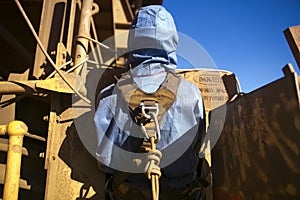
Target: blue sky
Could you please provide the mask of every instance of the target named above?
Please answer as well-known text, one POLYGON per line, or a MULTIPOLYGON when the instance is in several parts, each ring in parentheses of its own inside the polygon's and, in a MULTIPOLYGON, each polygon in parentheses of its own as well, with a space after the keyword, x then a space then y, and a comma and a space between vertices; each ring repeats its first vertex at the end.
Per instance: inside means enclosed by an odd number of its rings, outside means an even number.
MULTIPOLYGON (((221 0, 192 0, 186 1, 164 0, 164 5, 169 12, 173 15, 178 31, 196 40, 207 52, 216 64, 217 68, 228 70, 236 74, 241 84, 243 92, 249 92, 275 80, 283 76, 281 69, 286 63, 291 63, 299 75, 299 69, 291 52, 283 33, 285 29, 291 26, 300 25, 300 0, 229 0, 225 1, 221 0)), ((179 68, 191 68, 186 62, 180 61, 179 68)))

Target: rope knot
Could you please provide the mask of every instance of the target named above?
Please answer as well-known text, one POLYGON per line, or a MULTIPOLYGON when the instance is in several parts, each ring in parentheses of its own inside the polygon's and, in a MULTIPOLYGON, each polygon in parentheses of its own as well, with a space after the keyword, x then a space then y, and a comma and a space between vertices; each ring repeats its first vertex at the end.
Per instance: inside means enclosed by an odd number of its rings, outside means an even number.
POLYGON ((148 160, 149 160, 147 164, 146 165, 146 170, 148 179, 151 179, 152 175, 157 175, 158 177, 158 179, 161 175, 160 166, 159 168, 160 159, 162 158, 162 154, 159 150, 155 149, 156 150, 150 150, 148 156, 148 160))

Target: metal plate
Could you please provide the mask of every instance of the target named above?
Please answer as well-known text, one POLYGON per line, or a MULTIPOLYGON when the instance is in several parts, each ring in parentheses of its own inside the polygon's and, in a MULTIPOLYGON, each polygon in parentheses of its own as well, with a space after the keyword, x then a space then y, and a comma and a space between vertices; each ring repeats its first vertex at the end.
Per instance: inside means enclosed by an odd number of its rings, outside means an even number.
MULTIPOLYGON (((243 95, 234 101, 226 105, 226 117, 220 138, 212 151, 212 166, 214 186, 214 199, 300 199, 300 120, 299 97, 299 88, 296 75, 292 74, 275 82, 274 82, 248 94, 243 95)), ((210 126, 217 126, 221 122, 211 122, 210 126)), ((216 114, 223 109, 215 109, 216 114)))

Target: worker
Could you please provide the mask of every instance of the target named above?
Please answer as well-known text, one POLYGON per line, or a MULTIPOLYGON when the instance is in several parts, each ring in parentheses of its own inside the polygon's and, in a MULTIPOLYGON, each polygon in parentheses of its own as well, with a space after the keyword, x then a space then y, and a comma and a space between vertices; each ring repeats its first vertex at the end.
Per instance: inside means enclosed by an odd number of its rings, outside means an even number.
POLYGON ((198 155, 205 132, 204 108, 199 89, 193 84, 184 79, 178 77, 174 72, 177 66, 176 48, 178 41, 178 36, 173 18, 169 12, 161 5, 152 2, 150 4, 146 3, 141 7, 132 23, 128 38, 128 58, 127 63, 128 71, 114 84, 109 86, 101 91, 99 104, 95 114, 94 119, 97 128, 98 144, 96 155, 99 162, 99 166, 107 175, 106 192, 109 199, 125 200, 130 199, 154 199, 150 181, 146 174, 149 172, 149 163, 155 163, 150 174, 155 173, 159 176, 159 199, 199 199, 201 193, 198 178, 201 161, 198 155), (154 150, 149 151, 149 136, 155 139, 154 150), (152 124, 149 129, 148 124, 152 124))

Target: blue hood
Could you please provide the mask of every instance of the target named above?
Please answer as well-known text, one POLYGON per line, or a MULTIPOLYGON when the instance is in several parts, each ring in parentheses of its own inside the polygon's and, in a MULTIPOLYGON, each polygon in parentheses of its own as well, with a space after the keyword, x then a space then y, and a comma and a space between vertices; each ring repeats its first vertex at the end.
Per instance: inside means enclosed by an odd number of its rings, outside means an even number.
POLYGON ((162 63, 167 70, 176 68, 177 64, 176 50, 178 42, 178 36, 173 18, 169 12, 163 7, 159 5, 152 5, 150 6, 142 7, 138 12, 135 18, 132 23, 128 39, 128 48, 129 52, 127 64, 130 64, 133 68, 141 64, 150 63, 162 63))

